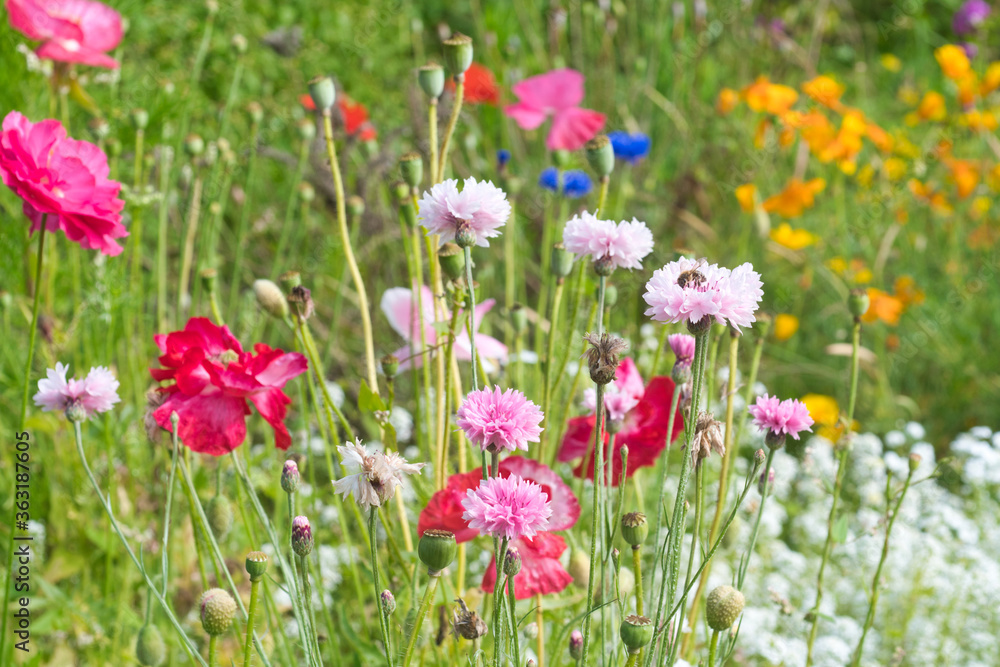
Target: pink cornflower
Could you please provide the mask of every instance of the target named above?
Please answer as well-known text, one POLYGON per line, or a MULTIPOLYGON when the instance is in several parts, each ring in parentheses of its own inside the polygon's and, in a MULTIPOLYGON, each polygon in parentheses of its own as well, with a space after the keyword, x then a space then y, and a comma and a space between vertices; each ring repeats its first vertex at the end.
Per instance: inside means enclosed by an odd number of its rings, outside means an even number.
POLYGON ((676 322, 685 321, 692 325, 704 324, 709 317, 722 325, 728 325, 738 329, 755 321, 754 314, 763 295, 761 277, 748 262, 732 270, 683 257, 657 270, 647 283, 644 298, 649 307, 644 313, 654 320, 664 322, 676 322))
POLYGON ((463 517, 471 528, 479 531, 480 535, 485 535, 512 540, 524 537, 531 537, 547 528, 552 511, 548 498, 539 485, 513 474, 508 477, 494 477, 481 481, 477 488, 469 490, 461 505, 464 509, 463 517))
POLYGON ((117 393, 119 383, 110 370, 104 367, 92 368, 84 380, 66 379, 68 365, 57 362, 55 369, 48 369, 46 378, 39 381, 38 386, 39 391, 33 397, 35 404, 45 411, 66 411, 72 408, 78 411, 73 418, 82 416, 81 421, 93 415, 110 410, 120 399, 117 393))
POLYGON ((418 221, 427 229, 428 234, 439 234, 441 243, 456 241, 460 246, 463 239, 455 236, 460 232, 470 235, 472 242, 467 245, 489 246, 487 239, 501 235, 498 229, 506 223, 511 213, 511 207, 503 191, 488 181, 477 181, 472 176, 464 181, 462 192, 457 189, 458 181, 454 179, 446 180, 433 186, 430 191, 425 191, 419 203, 418 221))
POLYGON ((149 370, 156 381, 172 381, 158 390, 164 401, 153 413, 156 423, 171 432, 171 413, 178 412, 178 436, 186 446, 197 452, 220 456, 237 448, 246 437, 246 417, 250 412, 248 399, 273 429, 277 448, 287 450, 291 445, 291 437, 284 422, 291 399, 282 391, 286 383, 307 370, 307 361, 302 354, 285 352, 262 343, 256 344, 253 353, 245 352, 226 326, 216 326, 206 318, 191 318, 182 331, 155 335, 154 340, 162 353, 158 360, 162 367, 149 370))
POLYGON ((503 393, 498 386, 470 392, 457 411, 457 424, 465 433, 471 442, 485 451, 495 453, 505 449, 509 451, 528 450, 528 442, 538 442, 542 429, 539 425, 543 418, 540 408, 528 399, 519 391, 508 389, 503 393))
POLYGON ((123 35, 121 16, 116 11, 101 3, 87 0, 7 0, 6 5, 12 26, 30 39, 42 42, 37 51, 38 57, 57 61, 90 65, 109 68, 117 68, 119 64, 106 53, 117 47, 123 35))
POLYGON ((526 79, 513 86, 512 91, 520 101, 503 109, 505 114, 513 118, 522 129, 531 130, 538 128, 549 116, 553 116, 553 123, 546 140, 546 146, 551 150, 564 150, 571 151, 580 149, 601 130, 605 121, 605 115, 595 111, 578 107, 584 96, 584 75, 573 69, 563 68, 526 79))
POLYGON ((749 407, 749 411, 754 419, 754 423, 761 431, 767 431, 769 436, 782 438, 786 435, 791 435, 793 439, 798 440, 800 431, 810 431, 814 422, 806 405, 795 399, 787 399, 783 401, 776 397, 770 397, 766 394, 757 398, 756 404, 749 407))
POLYGON ((62 230, 68 238, 86 249, 96 249, 107 255, 118 255, 124 249, 112 239, 128 236, 128 232, 121 222, 121 214, 125 202, 118 197, 121 185, 108 179, 109 170, 105 154, 94 144, 68 138, 62 125, 56 119, 32 123, 20 113, 12 111, 5 117, 0 134, 0 176, 5 184, 23 200, 22 210, 31 221, 31 232, 39 230, 44 218, 47 231, 62 230))
POLYGON ((617 268, 636 269, 641 268, 641 260, 650 253, 653 247, 653 235, 644 223, 636 220, 616 222, 608 220, 602 220, 586 211, 566 223, 563 233, 563 244, 566 250, 575 254, 579 259, 589 255, 595 262, 605 262, 612 271, 617 268))
POLYGON ((675 364, 685 364, 688 368, 692 365, 696 344, 694 337, 686 334, 672 334, 668 336, 668 343, 676 358, 675 364))

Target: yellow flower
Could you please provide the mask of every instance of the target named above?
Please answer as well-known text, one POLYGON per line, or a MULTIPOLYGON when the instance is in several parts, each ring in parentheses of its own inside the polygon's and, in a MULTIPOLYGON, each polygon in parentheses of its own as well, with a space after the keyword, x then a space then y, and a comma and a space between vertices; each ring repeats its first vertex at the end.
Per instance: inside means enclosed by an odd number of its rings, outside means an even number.
POLYGON ((971 215, 973 219, 980 220, 989 210, 991 206, 991 198, 984 196, 978 196, 973 199, 971 206, 971 215))
POLYGON ((791 218, 800 216, 804 210, 813 206, 815 201, 815 195, 822 191, 826 184, 824 179, 818 178, 806 182, 796 179, 792 179, 781 193, 768 198, 762 205, 766 212, 775 212, 784 217, 791 218))
POLYGON ((829 108, 836 110, 840 109, 842 106, 839 100, 844 91, 844 87, 829 76, 821 75, 801 85, 803 92, 818 103, 829 108))
POLYGON ((848 265, 845 259, 839 256, 835 256, 824 263, 830 270, 839 275, 843 275, 847 270, 848 265))
POLYGON ((752 212, 755 208, 755 200, 756 188, 754 184, 749 183, 737 187, 735 190, 735 195, 743 212, 752 212))
POLYGON ((739 103, 739 93, 731 88, 723 88, 719 93, 716 104, 716 111, 721 115, 726 115, 733 111, 739 103))
POLYGON ((964 77, 970 70, 970 64, 967 56, 962 48, 956 45, 946 45, 935 50, 934 55, 945 76, 956 81, 964 77))
POLYGON ((894 73, 900 71, 902 64, 900 59, 896 56, 892 54, 886 53, 881 56, 880 59, 881 65, 887 70, 894 73))
POLYGON ((991 190, 995 192, 1000 192, 1000 164, 996 164, 990 171, 987 176, 987 182, 991 190))
POLYGON ((771 230, 770 235, 771 240, 791 250, 800 250, 816 243, 820 238, 804 229, 794 229, 787 223, 782 223, 778 228, 771 230))
POLYGON ((899 158, 894 157, 885 159, 884 166, 886 177, 891 181, 896 181, 902 178, 906 172, 906 165, 905 161, 899 158))
POLYGON ((788 340, 798 331, 800 323, 799 318, 794 315, 785 313, 780 313, 775 316, 774 323, 774 332, 776 340, 783 342, 788 340))
POLYGON ((998 127, 998 121, 995 115, 992 111, 980 111, 976 109, 972 109, 961 116, 961 124, 974 131, 995 131, 998 127))
POLYGON ((985 97, 986 95, 1000 87, 1000 62, 993 62, 988 67, 983 77, 980 88, 980 94, 985 97))
POLYGON ((852 279, 855 284, 865 284, 869 282, 873 279, 873 272, 865 266, 857 269, 853 274, 852 279))
POLYGON ((857 170, 857 163, 853 160, 842 160, 838 162, 838 167, 844 174, 849 176, 854 174, 857 170))
POLYGON ((836 399, 830 396, 818 394, 807 394, 800 399, 806 406, 816 426, 815 433, 833 442, 838 441, 843 431, 843 427, 840 423, 840 410, 836 399))
POLYGON ((873 181, 875 172, 871 164, 865 164, 857 173, 855 179, 861 186, 866 188, 870 187, 873 181))

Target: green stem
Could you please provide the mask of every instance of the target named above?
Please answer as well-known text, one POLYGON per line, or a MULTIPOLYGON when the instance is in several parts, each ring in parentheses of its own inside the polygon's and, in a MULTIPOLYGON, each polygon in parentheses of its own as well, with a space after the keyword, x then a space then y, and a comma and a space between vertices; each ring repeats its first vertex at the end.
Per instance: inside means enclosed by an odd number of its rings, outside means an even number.
POLYGON ((259 599, 259 594, 260 580, 251 580, 251 592, 246 629, 244 652, 244 660, 243 665, 249 666, 251 661, 253 639, 254 625, 254 621, 259 599))
POLYGON ((507 578, 503 571, 503 567, 508 545, 508 540, 505 536, 498 545, 494 536, 495 571, 496 575, 493 596, 493 613, 491 619, 493 624, 494 646, 494 667, 501 667, 500 659, 504 653, 502 649, 505 623, 503 618, 504 596, 503 592, 506 588, 507 578))
MULTIPOLYGON (((863 649, 866 638, 874 623, 875 613, 881 590, 880 582, 882 570, 888 555, 891 532, 906 494, 910 486, 914 472, 913 468, 910 468, 897 502, 890 515, 883 544, 880 560, 872 581, 872 593, 862 633, 852 659, 852 666, 859 665, 863 653, 863 649)), ((887 488, 889 483, 887 480, 887 488)))
POLYGON ((605 205, 607 197, 610 179, 610 175, 603 175, 600 180, 600 187, 597 211, 594 213, 599 215, 604 212, 605 205))
MULTIPOLYGON (((519 640, 515 605, 516 601, 515 592, 515 577, 506 577, 508 604, 511 628, 511 637, 513 641, 513 653, 515 666, 520 664, 520 659, 519 640)), ((541 627, 538 632, 541 633, 541 627)))
POLYGON ((163 162, 160 166, 160 180, 159 184, 160 198, 158 210, 157 259, 157 319, 159 330, 163 331, 167 330, 167 234, 168 225, 170 176, 174 151, 169 147, 164 147, 163 154, 163 162))
POLYGON ((418 635, 429 605, 434 596, 439 578, 441 573, 437 572, 429 572, 429 580, 411 631, 403 661, 403 667, 409 667, 418 635))
POLYGON ((172 435, 172 462, 167 491, 167 496, 165 506, 162 551, 162 594, 165 599, 168 590, 169 570, 169 542, 171 519, 171 514, 173 490, 175 481, 179 450, 177 433, 175 431, 172 435))
MULTIPOLYGON (((543 403, 542 412, 546 418, 550 416, 552 396, 552 378, 555 354, 556 335, 558 328, 558 320, 564 288, 564 279, 559 276, 554 293, 549 320, 549 326, 544 370, 543 387, 543 403)), ((542 433, 538 456, 538 461, 546 461, 547 446, 551 439, 548 435, 549 428, 542 433)))
POLYGON ((25 368, 21 409, 20 415, 19 430, 23 430, 26 422, 31 382, 31 371, 37 335, 39 313, 40 307, 41 283, 47 222, 48 214, 42 216, 39 234, 35 277, 33 287, 34 291, 31 326, 29 333, 29 344, 25 368))
POLYGON ((381 588, 379 580, 379 572, 377 546, 377 527, 378 507, 371 507, 369 517, 370 552, 375 605, 379 618, 380 629, 383 642, 387 667, 392 667, 393 663, 392 656, 393 655, 390 641, 388 620, 385 615, 381 602, 381 588))
POLYGON ((592 512, 590 562, 586 609, 586 617, 584 624, 582 655, 582 664, 587 664, 591 624, 591 613, 593 609, 595 576, 596 572, 598 532, 598 517, 600 505, 600 498, 601 462, 603 451, 604 419, 604 402, 605 384, 596 384, 596 404, 595 439, 594 452, 592 512))
POLYGON ((217 667, 218 663, 217 652, 217 645, 218 635, 211 635, 209 639, 209 657, 208 661, 209 667, 217 667))
POLYGON ((633 565, 635 577, 635 584, 636 606, 637 615, 642 616, 644 613, 644 603, 642 585, 641 560, 641 544, 639 545, 633 545, 633 565))
POLYGON ((847 419, 846 432, 842 446, 837 455, 838 463, 831 508, 827 521, 827 534, 817 578, 817 587, 816 601, 811 611, 811 625, 807 645, 806 667, 812 665, 813 647, 818 632, 819 610, 823 595, 823 583, 826 565, 832 550, 834 538, 834 523, 847 467, 847 461, 850 444, 858 382, 860 338, 861 324, 860 318, 855 318, 852 333, 852 350, 849 403, 847 419))
POLYGON ((444 178, 450 142, 456 128, 460 112, 462 108, 464 97, 464 73, 454 75, 456 86, 454 100, 449 120, 442 142, 437 171, 437 179, 441 180, 444 178))
POLYGON ((737 589, 742 590, 746 575, 758 535, 759 528, 770 489, 769 480, 769 476, 774 456, 777 450, 769 447, 767 455, 763 475, 764 482, 763 487, 763 492, 760 505, 758 509, 750 539, 747 549, 746 556, 739 569, 737 579, 737 589))
POLYGON ((467 289, 470 302, 470 332, 469 337, 470 341, 472 368, 472 387, 473 391, 479 390, 478 379, 478 357, 475 339, 476 324, 475 319, 476 304, 475 287, 473 280, 471 252, 471 246, 465 246, 464 249, 467 289))
POLYGON ((604 317, 604 308, 607 276, 601 275, 599 277, 598 301, 597 316, 597 332, 599 336, 604 333, 603 319, 604 317))
POLYGON ((431 171, 430 186, 436 184, 440 179, 437 171, 438 165, 438 143, 437 139, 438 117, 438 98, 431 98, 428 103, 428 132, 430 167, 431 171))
POLYGON ((713 630, 710 642, 707 667, 715 667, 715 662, 719 636, 719 630, 713 630))
MULTIPOLYGON (((657 510, 654 536, 654 540, 659 540, 659 535, 663 526, 664 514, 663 509, 662 494, 664 494, 669 466, 669 449, 661 455, 659 481, 654 494, 657 510)), ((673 431, 681 393, 681 387, 675 386, 672 397, 670 411, 668 419, 667 439, 669 440, 673 431)), ((664 551, 658 547, 654 552, 653 569, 651 575, 650 591, 656 591, 656 577, 658 570, 656 564, 660 562, 664 551)), ((666 541, 659 543, 665 548, 666 541)), ((668 442, 667 447, 672 444, 668 442)))
POLYGON ((353 252, 346 216, 344 183, 341 174, 334 141, 330 109, 326 109, 323 113, 324 134, 328 156, 333 176, 336 199, 336 209, 339 235, 343 246, 345 262, 351 274, 358 300, 364 341, 368 384, 371 391, 378 396, 378 385, 372 328, 366 289, 353 252))
POLYGON ((191 197, 188 210, 188 222, 183 249, 179 281, 177 309, 178 319, 183 319, 183 315, 189 306, 190 300, 189 290, 191 266, 193 260, 195 239, 198 228, 201 206, 201 195, 203 183, 200 174, 197 174, 193 183, 191 197))
POLYGON ((157 589, 125 537, 115 517, 107 499, 103 495, 88 463, 82 441, 82 434, 80 422, 74 422, 74 429, 77 451, 85 471, 110 521, 112 526, 125 548, 133 563, 143 577, 151 594, 157 599, 169 620, 175 629, 185 650, 191 658, 203 666, 208 667, 208 663, 204 661, 198 653, 197 649, 188 637, 180 623, 167 602, 157 589))

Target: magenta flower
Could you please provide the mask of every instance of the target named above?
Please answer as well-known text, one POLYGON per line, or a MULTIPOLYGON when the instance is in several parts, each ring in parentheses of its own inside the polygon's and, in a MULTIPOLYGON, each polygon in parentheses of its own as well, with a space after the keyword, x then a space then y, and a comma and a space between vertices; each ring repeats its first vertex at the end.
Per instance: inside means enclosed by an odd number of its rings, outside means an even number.
POLYGON ((68 238, 86 249, 96 249, 107 255, 118 255, 124 249, 113 240, 129 235, 120 220, 124 203, 118 196, 121 185, 108 179, 109 170, 105 154, 94 144, 68 138, 62 125, 53 119, 32 123, 20 113, 12 111, 5 117, 0 134, 0 176, 5 184, 23 200, 22 211, 32 221, 31 232, 39 230, 45 218, 47 231, 62 230, 68 238))
POLYGON ((539 485, 513 474, 508 477, 494 477, 481 481, 477 488, 468 490, 462 505, 464 509, 463 517, 471 528, 479 531, 480 535, 485 535, 512 540, 524 537, 531 537, 547 528, 552 511, 549 500, 539 485))
POLYGON ((695 351, 696 343, 694 337, 686 334, 672 334, 668 336, 668 343, 676 358, 675 364, 686 365, 688 368, 692 364, 695 351))
POLYGON ((635 219, 618 223, 608 220, 601 220, 586 211, 566 223, 563 233, 563 244, 566 250, 575 254, 579 259, 589 255, 594 261, 607 261, 613 270, 617 268, 636 269, 641 268, 641 260, 650 253, 653 247, 653 235, 644 223, 635 219))
POLYGON ((697 324, 707 317, 712 318, 719 324, 732 326, 738 329, 755 321, 754 314, 763 295, 761 277, 748 262, 731 271, 724 267, 684 257, 657 270, 647 283, 644 299, 650 307, 644 313, 658 322, 685 322, 697 324))
POLYGON ((605 115, 595 111, 578 107, 584 96, 584 75, 572 69, 557 69, 547 73, 528 78, 513 86, 512 90, 519 100, 517 104, 509 105, 504 109, 505 114, 513 118, 522 129, 531 130, 540 127, 549 115, 553 116, 553 122, 545 144, 551 150, 579 150, 604 127, 605 115))
POLYGON ((770 397, 766 394, 757 398, 756 404, 749 407, 749 411, 754 419, 754 423, 761 431, 767 431, 775 436, 791 435, 793 439, 798 440, 800 431, 810 431, 814 422, 806 405, 798 400, 790 399, 782 401, 776 397, 770 397))
POLYGON ((101 3, 87 0, 7 0, 6 5, 12 26, 30 39, 42 42, 37 51, 39 58, 111 68, 117 68, 119 64, 106 53, 116 48, 123 35, 121 17, 116 11, 101 3))
MULTIPOLYGON (((412 364, 419 368, 424 358, 420 328, 420 320, 417 314, 418 302, 415 291, 405 288, 390 288, 383 294, 380 306, 390 325, 409 344, 393 353, 400 361, 399 370, 408 370, 412 364)), ((451 312, 443 311, 439 320, 435 314, 433 293, 427 286, 420 287, 424 328, 423 339, 431 350, 437 345, 438 330, 434 326, 435 322, 450 322, 451 312)), ((494 370, 490 360, 505 363, 508 357, 508 348, 498 340, 485 334, 474 333, 477 353, 487 372, 494 370)), ((465 326, 453 342, 455 358, 460 361, 471 361, 471 346, 465 326)), ((487 299, 476 306, 472 331, 477 331, 484 317, 495 305, 495 299, 487 299)))
POLYGON ((110 370, 104 367, 92 368, 84 380, 66 379, 68 365, 57 362, 55 369, 48 369, 46 378, 39 381, 38 386, 39 391, 33 397, 35 404, 45 411, 65 411, 69 408, 83 409, 83 419, 110 410, 120 399, 117 393, 119 383, 110 370))
POLYGON ((427 230, 428 234, 439 234, 442 244, 456 239, 456 235, 461 225, 475 235, 474 245, 489 247, 487 239, 500 236, 498 229, 506 223, 511 213, 511 207, 503 191, 488 181, 478 181, 471 177, 464 181, 462 192, 457 191, 458 180, 449 179, 435 185, 420 199, 418 220, 427 230))
POLYGON ((542 429, 539 425, 543 418, 543 414, 537 405, 529 400, 519 391, 508 389, 504 392, 497 386, 492 391, 487 388, 469 393, 457 412, 457 423, 472 443, 487 451, 494 453, 505 449, 509 451, 528 450, 528 442, 538 442, 542 429))
POLYGON ((954 32, 960 36, 964 36, 974 32, 989 16, 991 12, 991 6, 984 0, 967 0, 953 15, 952 27, 954 32))

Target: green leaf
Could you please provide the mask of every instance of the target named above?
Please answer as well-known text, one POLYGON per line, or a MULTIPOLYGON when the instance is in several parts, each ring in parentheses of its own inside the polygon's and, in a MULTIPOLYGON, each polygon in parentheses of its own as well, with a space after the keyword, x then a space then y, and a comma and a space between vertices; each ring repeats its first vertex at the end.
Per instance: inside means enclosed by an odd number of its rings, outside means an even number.
POLYGON ((358 407, 361 412, 366 413, 373 413, 377 411, 384 411, 386 407, 380 396, 376 393, 368 386, 366 381, 362 380, 359 393, 358 402, 358 407))
POLYGON ((833 528, 833 540, 837 543, 842 543, 846 540, 848 525, 848 516, 845 514, 839 518, 833 528))

